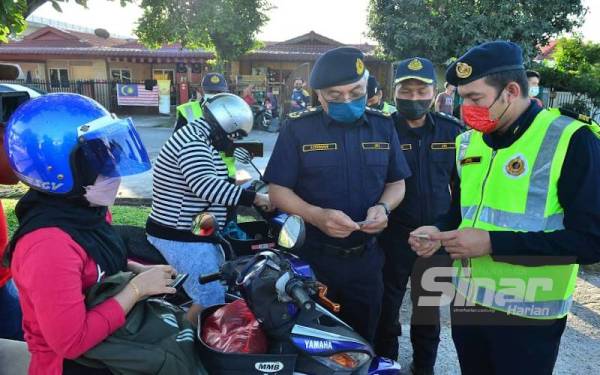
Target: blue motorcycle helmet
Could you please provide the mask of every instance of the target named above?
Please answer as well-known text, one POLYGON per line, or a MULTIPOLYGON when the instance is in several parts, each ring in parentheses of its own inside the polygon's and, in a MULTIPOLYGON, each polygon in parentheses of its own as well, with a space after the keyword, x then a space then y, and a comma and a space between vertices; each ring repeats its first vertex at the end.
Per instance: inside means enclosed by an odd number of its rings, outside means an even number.
POLYGON ((147 152, 130 118, 120 119, 108 112, 102 105, 91 99, 82 95, 67 93, 56 93, 34 98, 19 107, 12 115, 7 123, 5 134, 5 146, 11 167, 20 180, 32 188, 47 194, 62 196, 75 196, 84 194, 84 186, 92 185, 98 176, 115 177, 133 175, 150 170, 151 164, 147 152))

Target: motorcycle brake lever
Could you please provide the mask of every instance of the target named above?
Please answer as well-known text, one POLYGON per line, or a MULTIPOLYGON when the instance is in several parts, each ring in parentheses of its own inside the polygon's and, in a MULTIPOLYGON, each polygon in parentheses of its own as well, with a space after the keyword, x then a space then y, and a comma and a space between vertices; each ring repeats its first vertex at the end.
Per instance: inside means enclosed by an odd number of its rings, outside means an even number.
POLYGON ((318 297, 319 299, 323 304, 323 305, 331 311, 338 314, 341 308, 341 305, 332 301, 326 296, 328 288, 326 285, 319 282, 317 282, 316 285, 318 293, 318 297))

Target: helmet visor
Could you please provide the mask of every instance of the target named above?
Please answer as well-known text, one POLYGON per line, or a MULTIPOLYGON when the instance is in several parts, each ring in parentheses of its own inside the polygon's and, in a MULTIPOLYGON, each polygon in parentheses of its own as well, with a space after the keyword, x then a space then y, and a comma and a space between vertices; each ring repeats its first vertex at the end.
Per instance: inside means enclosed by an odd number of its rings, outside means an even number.
POLYGON ((124 119, 117 119, 107 116, 80 127, 78 133, 80 147, 87 162, 92 171, 86 171, 109 177, 126 176, 137 174, 150 170, 151 164, 146 150, 130 118, 124 119))

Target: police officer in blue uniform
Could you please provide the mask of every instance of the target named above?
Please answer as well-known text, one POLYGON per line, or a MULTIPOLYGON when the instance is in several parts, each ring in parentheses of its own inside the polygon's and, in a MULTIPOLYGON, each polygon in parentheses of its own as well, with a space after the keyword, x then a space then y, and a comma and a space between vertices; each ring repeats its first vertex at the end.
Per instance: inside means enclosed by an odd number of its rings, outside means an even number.
MULTIPOLYGON (((223 74, 219 73, 207 73, 204 77, 201 83, 201 97, 197 97, 195 101, 197 102, 200 107, 204 104, 205 100, 219 93, 225 93, 229 92, 228 84, 223 74)), ((178 110, 177 117, 177 121, 175 125, 174 132, 178 130, 183 126, 188 123, 188 119, 180 114, 178 110)))
POLYGON ((437 217, 447 211, 451 200, 449 188, 455 168, 455 139, 462 129, 459 120, 443 113, 429 111, 433 104, 436 96, 434 67, 430 60, 418 57, 401 60, 395 75, 395 98, 397 111, 393 117, 404 154, 412 171, 412 176, 406 180, 406 195, 401 204, 390 214, 388 226, 380 237, 380 244, 385 251, 384 282, 385 287, 381 314, 376 342, 376 350, 379 355, 391 358, 398 358, 398 337, 401 333, 399 313, 409 276, 411 280, 411 297, 413 304, 410 335, 413 348, 412 373, 417 374, 432 374, 436 358, 440 332, 438 307, 419 307, 417 300, 421 295, 427 295, 420 284, 422 273, 430 267, 450 265, 448 256, 418 259, 408 244, 409 233, 420 226, 433 223, 437 217))
POLYGON ((302 216, 307 224, 306 244, 299 250, 299 255, 311 264, 319 280, 328 286, 331 299, 341 304, 340 317, 366 339, 372 342, 379 318, 383 286, 382 274, 383 254, 374 237, 387 226, 389 212, 402 201, 405 188, 404 181, 410 174, 389 114, 366 107, 367 73, 362 52, 355 48, 341 47, 326 52, 316 62, 310 77, 310 85, 316 92, 322 106, 291 114, 280 134, 265 173, 265 179, 269 182, 270 198, 283 211, 302 216))

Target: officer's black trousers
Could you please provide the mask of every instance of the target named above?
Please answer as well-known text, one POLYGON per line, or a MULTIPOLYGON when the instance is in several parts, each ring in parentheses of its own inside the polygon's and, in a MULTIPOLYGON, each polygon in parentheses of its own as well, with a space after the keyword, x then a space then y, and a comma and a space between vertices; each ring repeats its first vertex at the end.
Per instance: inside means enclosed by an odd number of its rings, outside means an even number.
POLYGON ((566 317, 561 319, 544 321, 521 318, 476 306, 468 308, 460 308, 454 307, 451 314, 452 318, 452 336, 458 354, 462 375, 479 375, 483 374, 498 375, 508 374, 515 375, 551 375, 558 355, 560 340, 566 325, 566 317))
POLYGON ((328 289, 328 297, 333 301, 341 304, 341 310, 338 316, 371 344, 373 341, 380 313, 383 290, 382 270, 384 257, 382 251, 375 241, 371 241, 362 255, 341 256, 325 252, 318 243, 307 242, 300 251, 299 255, 310 264, 319 281, 327 285, 328 289))
MULTIPOLYGON (((382 235, 380 242, 386 257, 384 268, 384 293, 382 305, 382 312, 379 323, 375 343, 375 350, 378 355, 394 359, 398 358, 398 338, 401 334, 401 325, 399 321, 400 309, 406 290, 409 277, 411 284, 411 292, 412 310, 410 336, 413 349, 413 361, 416 368, 426 370, 433 369, 436 360, 440 331, 440 322, 439 307, 433 307, 419 306, 418 299, 422 296, 437 296, 441 294, 429 292, 423 289, 421 281, 424 272, 432 267, 448 267, 451 263, 447 255, 436 255, 430 258, 420 258, 409 248, 407 236, 394 231, 388 231, 382 235)), ((437 278, 438 282, 444 278, 437 278)))

